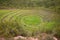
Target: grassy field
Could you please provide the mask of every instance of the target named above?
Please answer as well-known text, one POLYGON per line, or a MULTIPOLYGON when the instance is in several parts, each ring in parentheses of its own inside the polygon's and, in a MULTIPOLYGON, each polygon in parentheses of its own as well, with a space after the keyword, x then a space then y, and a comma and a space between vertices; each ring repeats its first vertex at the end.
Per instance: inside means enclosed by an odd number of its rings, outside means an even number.
POLYGON ((49 32, 53 33, 53 32, 55 28, 56 27, 54 27, 56 23, 55 23, 54 19, 55 21, 55 17, 53 16, 57 15, 53 12, 47 10, 39 9, 32 9, 28 10, 30 9, 25 10, 23 9, 19 10, 21 9, 17 9, 15 10, 0 10, 0 34, 2 37, 11 37, 19 35, 28 36, 34 36, 41 33, 42 32, 44 32, 51 33, 49 32), (10 36, 8 36, 8 35, 9 35, 10 36))

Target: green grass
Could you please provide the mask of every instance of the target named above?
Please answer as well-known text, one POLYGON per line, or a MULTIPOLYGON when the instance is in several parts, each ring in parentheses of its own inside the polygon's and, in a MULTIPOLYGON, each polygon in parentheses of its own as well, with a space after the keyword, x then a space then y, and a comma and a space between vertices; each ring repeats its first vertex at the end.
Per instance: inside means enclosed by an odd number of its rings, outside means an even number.
POLYGON ((4 15, 11 12, 11 10, 0 10, 0 18, 4 15))
POLYGON ((33 16, 29 15, 31 16, 26 16, 22 17, 23 22, 28 25, 36 25, 40 24, 41 20, 41 18, 37 16, 31 15, 33 16))
POLYGON ((32 9, 32 10, 31 9, 29 10, 29 9, 25 10, 24 9, 23 10, 21 9, 21 10, 12 10, 12 11, 11 10, 0 10, 0 14, 1 16, 0 16, 0 32, 1 34, 0 34, 1 36, 5 36, 5 37, 11 37, 16 35, 20 35, 22 34, 26 36, 32 36, 32 35, 37 35, 37 33, 40 33, 42 31, 42 32, 46 32, 46 31, 53 31, 54 29, 56 27, 54 26, 56 24, 55 21, 53 21, 53 18, 56 18, 54 17, 55 14, 53 12, 49 12, 50 11, 42 10, 41 9, 39 10, 37 9, 35 10, 35 9, 32 9), (49 14, 48 13, 49 13, 49 14), (53 18, 52 17, 53 17, 53 18), (51 18, 52 18, 52 19, 51 18), (8 36, 9 35, 9 36, 8 36))

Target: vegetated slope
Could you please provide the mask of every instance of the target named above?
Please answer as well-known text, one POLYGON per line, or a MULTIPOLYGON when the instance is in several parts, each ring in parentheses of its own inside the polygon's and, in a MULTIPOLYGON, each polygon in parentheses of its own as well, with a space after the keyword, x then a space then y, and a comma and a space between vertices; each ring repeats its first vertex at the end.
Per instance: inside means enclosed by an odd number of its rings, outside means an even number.
MULTIPOLYGON (((55 27, 56 21, 53 20, 56 20, 54 16, 57 15, 55 13, 47 10, 39 9, 35 9, 37 10, 33 9, 31 10, 14 10, 11 12, 7 13, 8 11, 3 13, 4 16, 1 16, 0 21, 0 36, 4 37, 11 37, 19 35, 28 36, 34 36, 41 33, 42 32, 53 33, 53 30, 55 33, 55 29, 54 31, 55 27), (22 24, 21 19, 23 18, 21 17, 28 16, 29 15, 36 15, 41 17, 42 19, 41 24, 40 22, 39 26, 34 27, 36 26, 30 26, 30 27, 26 25, 22 24), (4 14, 5 13, 7 14, 4 14), (8 35, 9 35, 10 36, 8 36, 8 35)), ((5 11, 6 11, 6 10, 5 9, 5 11)), ((1 13, 0 12, 0 14, 1 14, 1 13)))

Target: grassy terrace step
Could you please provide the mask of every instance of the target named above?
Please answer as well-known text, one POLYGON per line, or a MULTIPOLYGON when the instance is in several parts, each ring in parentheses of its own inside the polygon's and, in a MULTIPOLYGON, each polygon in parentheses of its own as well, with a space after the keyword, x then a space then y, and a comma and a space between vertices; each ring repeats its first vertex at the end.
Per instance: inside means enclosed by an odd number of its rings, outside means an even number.
POLYGON ((7 12, 1 13, 5 15, 1 16, 0 20, 4 20, 7 16, 9 16, 10 14, 13 13, 12 11, 11 12, 9 12, 6 10, 7 12), (7 13, 8 12, 8 13, 7 13), (5 14, 6 13, 6 14, 5 14))
POLYGON ((0 18, 6 14, 11 12, 11 10, 0 10, 0 18))
POLYGON ((4 18, 3 19, 2 21, 7 19, 8 22, 9 20, 9 18, 16 14, 17 11, 10 13, 9 14, 9 15, 4 18))

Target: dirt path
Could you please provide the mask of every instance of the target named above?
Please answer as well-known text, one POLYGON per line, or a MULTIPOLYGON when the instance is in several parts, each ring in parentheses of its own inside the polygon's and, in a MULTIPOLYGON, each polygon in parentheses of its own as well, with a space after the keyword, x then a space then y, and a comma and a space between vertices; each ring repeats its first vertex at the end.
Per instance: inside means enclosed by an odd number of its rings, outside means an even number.
POLYGON ((18 36, 11 38, 6 39, 2 38, 0 38, 0 40, 59 40, 55 37, 50 38, 52 37, 51 36, 47 38, 46 37, 50 35, 43 34, 43 36, 41 38, 37 37, 28 37, 18 36), (48 39, 49 38, 51 39, 48 39))

